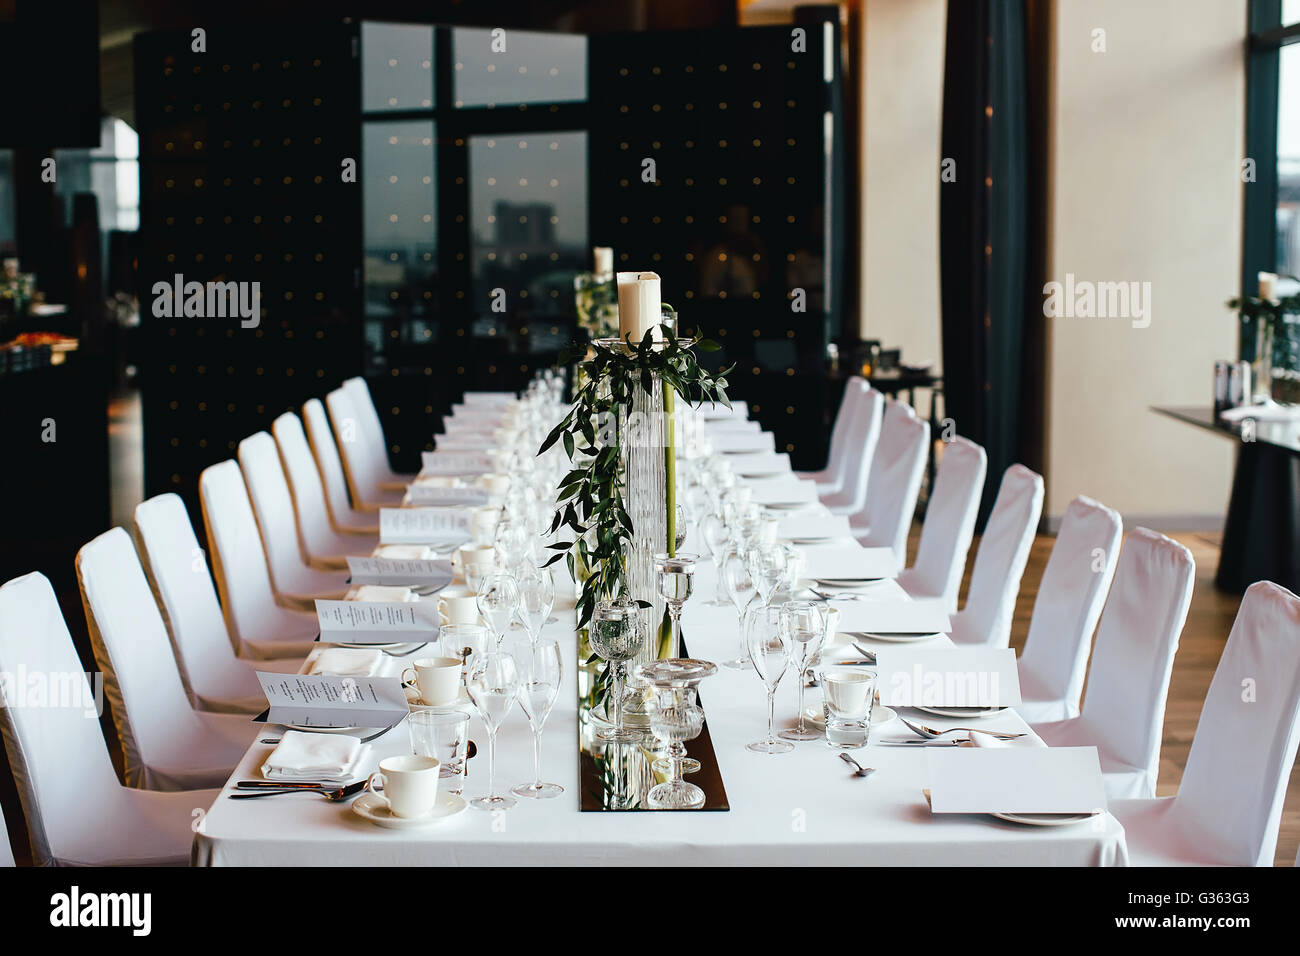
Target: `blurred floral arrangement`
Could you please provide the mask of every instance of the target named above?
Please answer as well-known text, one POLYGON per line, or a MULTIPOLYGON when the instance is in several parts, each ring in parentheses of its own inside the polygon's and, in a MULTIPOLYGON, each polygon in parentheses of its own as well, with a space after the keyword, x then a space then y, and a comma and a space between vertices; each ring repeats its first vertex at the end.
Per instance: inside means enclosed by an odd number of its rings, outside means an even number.
POLYGON ((588 331, 592 339, 617 336, 619 331, 617 292, 616 284, 613 276, 600 276, 593 272, 586 272, 575 275, 575 304, 579 325, 588 331))

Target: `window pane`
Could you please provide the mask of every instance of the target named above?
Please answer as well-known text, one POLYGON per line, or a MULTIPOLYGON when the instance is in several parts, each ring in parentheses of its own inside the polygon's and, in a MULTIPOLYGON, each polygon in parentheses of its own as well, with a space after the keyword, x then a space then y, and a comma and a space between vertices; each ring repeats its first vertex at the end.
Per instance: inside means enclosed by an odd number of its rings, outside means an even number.
POLYGON ((433 308, 437 267, 437 231, 434 182, 434 122, 426 120, 393 122, 371 121, 363 124, 362 161, 366 338, 374 355, 405 339, 427 339, 428 318, 433 308))
POLYGON ((473 293, 476 314, 475 336, 502 335, 507 319, 520 320, 530 328, 521 344, 531 352, 556 348, 566 340, 572 305, 574 273, 584 266, 587 256, 587 192, 586 173, 587 135, 582 132, 503 134, 472 137, 469 144, 473 293), (505 290, 507 313, 491 311, 492 289, 505 290))
POLYGON ((494 30, 456 28, 453 32, 455 106, 467 107, 544 102, 581 101, 587 97, 587 40, 585 36, 507 30, 494 37, 494 30))
POLYGON ((1280 55, 1278 110, 1278 167, 1277 248, 1276 265, 1277 271, 1285 274, 1300 275, 1300 43, 1281 48, 1280 55))
POLYGON ((362 87, 363 111, 380 111, 432 109, 434 97, 434 27, 364 22, 361 26, 362 87))
POLYGON ((1300 0, 1283 0, 1281 10, 1281 23, 1284 25, 1289 25, 1300 21, 1300 0))

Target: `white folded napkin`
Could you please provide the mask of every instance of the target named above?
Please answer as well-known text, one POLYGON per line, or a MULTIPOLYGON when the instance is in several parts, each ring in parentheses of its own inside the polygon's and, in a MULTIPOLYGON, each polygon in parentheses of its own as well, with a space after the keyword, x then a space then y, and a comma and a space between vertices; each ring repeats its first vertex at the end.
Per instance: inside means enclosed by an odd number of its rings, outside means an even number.
POLYGON ((327 734, 286 730, 279 744, 262 765, 262 773, 267 779, 296 780, 314 780, 333 783, 345 783, 351 780, 368 747, 362 744, 360 739, 349 734, 327 734))
POLYGON ((419 599, 408 586, 361 585, 357 590, 353 599, 357 601, 386 603, 401 602, 411 602, 419 599))
POLYGON ((372 556, 401 560, 433 560, 438 556, 435 550, 424 545, 385 544, 378 547, 372 556))
POLYGON ((305 673, 311 675, 352 676, 373 676, 378 670, 383 659, 383 653, 376 649, 337 647, 321 648, 312 658, 305 673))

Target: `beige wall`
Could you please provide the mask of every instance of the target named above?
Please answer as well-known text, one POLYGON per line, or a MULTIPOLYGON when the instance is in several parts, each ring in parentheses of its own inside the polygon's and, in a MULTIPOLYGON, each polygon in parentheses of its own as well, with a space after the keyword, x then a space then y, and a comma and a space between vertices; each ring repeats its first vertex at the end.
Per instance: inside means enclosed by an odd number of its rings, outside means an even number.
POLYGON ((1086 493, 1135 518, 1168 530, 1213 527, 1226 509, 1233 452, 1229 442, 1150 412, 1152 404, 1209 404, 1214 360, 1236 355, 1234 320, 1222 303, 1236 291, 1240 250, 1241 186, 1239 167, 1243 153, 1245 0, 1056 0, 1053 11, 1055 63, 1051 89, 1048 277, 1063 282, 1067 272, 1091 281, 1150 281, 1151 326, 1137 329, 1124 319, 1062 318, 1049 319, 1045 516, 1059 517, 1075 494, 1086 493), (1092 30, 1105 29, 1107 52, 1092 53, 1092 30))
POLYGON ((863 70, 857 79, 864 117, 861 127, 860 215, 862 238, 859 267, 862 336, 880 339, 885 347, 902 347, 904 361, 934 360, 936 370, 941 368, 940 311, 938 259, 939 186, 944 44, 946 0, 861 0, 859 23, 863 70))

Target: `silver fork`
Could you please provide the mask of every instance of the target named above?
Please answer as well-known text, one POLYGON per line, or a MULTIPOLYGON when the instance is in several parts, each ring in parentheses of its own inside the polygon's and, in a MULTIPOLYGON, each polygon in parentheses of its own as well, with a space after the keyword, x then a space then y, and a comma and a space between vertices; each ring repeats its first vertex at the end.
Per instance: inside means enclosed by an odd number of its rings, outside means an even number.
POLYGON ((333 789, 315 789, 306 787, 277 790, 261 790, 254 792, 237 792, 229 795, 229 799, 251 799, 293 793, 309 793, 323 796, 331 802, 340 802, 358 794, 365 784, 363 784, 333 789))
POLYGON ((940 730, 913 723, 904 718, 900 717, 901 721, 910 729, 922 737, 929 739, 937 738, 948 733, 962 731, 970 733, 981 733, 1005 740, 1015 739, 1027 735, 1023 733, 998 732, 977 728, 957 727, 940 730))

